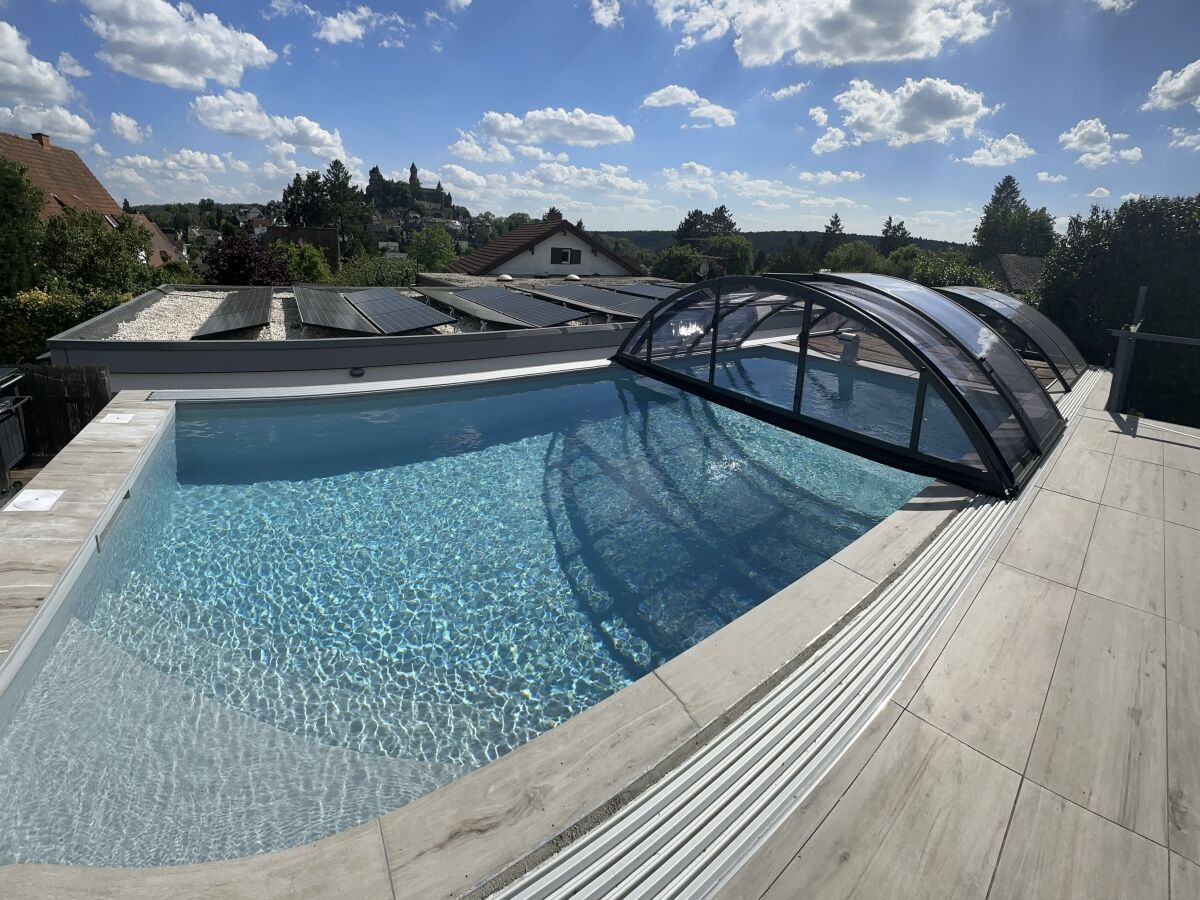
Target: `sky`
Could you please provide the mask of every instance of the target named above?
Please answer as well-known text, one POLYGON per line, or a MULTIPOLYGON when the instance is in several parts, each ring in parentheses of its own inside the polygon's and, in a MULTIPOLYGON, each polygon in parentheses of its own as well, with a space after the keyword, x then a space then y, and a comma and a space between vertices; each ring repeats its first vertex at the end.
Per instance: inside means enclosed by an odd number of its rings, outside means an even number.
POLYGON ((371 166, 404 180, 414 160, 427 187, 438 180, 473 212, 542 214, 551 204, 596 230, 673 228, 688 209, 725 203, 744 230, 819 228, 837 211, 849 232, 877 233, 886 216, 903 219, 913 235, 967 241, 995 182, 1012 173, 1032 206, 1047 206, 1061 228, 1068 216, 1134 196, 1200 193, 1200 4, 1194 0, 426 0, 422 2, 309 0, 0 0, 0 132, 46 131, 56 143, 76 149, 113 195, 138 203, 181 201, 259 202, 276 198, 293 175, 340 157, 362 181, 371 166))

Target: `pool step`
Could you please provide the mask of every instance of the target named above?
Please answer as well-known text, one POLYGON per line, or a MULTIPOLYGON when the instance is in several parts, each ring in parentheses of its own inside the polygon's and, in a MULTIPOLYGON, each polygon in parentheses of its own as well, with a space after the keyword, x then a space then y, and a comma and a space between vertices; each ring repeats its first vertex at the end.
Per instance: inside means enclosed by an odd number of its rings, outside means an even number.
POLYGON ((451 764, 357 753, 287 733, 208 697, 135 658, 76 619, 71 619, 8 728, 0 736, 0 776, 5 799, 0 808, 0 865, 24 861, 98 866, 171 865, 241 856, 300 845, 354 825, 407 803, 461 774, 462 768, 451 764))

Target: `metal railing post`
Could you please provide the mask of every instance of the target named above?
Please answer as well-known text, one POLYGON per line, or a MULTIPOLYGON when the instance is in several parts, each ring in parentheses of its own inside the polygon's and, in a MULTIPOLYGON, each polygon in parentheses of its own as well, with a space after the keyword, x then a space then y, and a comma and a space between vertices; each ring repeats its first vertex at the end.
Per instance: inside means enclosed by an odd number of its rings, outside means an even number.
POLYGON ((1116 415, 1124 412, 1130 374, 1136 341, 1135 335, 1140 329, 1143 321, 1147 287, 1144 285, 1139 288, 1132 324, 1119 332, 1115 333, 1118 343, 1109 395, 1105 409, 1110 413, 1116 415))

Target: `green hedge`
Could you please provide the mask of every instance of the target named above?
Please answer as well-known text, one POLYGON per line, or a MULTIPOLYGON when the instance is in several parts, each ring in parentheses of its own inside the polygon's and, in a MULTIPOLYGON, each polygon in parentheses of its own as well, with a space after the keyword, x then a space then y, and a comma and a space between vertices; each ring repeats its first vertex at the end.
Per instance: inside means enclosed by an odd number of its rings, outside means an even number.
POLYGON ((63 293, 48 293, 39 289, 20 293, 13 297, 0 297, 0 361, 7 364, 32 361, 47 350, 47 339, 87 320, 130 299, 130 295, 94 293, 85 296, 63 293))

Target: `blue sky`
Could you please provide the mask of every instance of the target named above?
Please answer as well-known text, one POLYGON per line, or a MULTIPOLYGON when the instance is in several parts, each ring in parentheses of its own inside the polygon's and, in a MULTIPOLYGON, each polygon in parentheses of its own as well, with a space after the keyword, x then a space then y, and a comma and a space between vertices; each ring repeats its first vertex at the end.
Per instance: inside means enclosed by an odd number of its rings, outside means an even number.
POLYGON ((688 208, 726 203, 744 229, 819 227, 836 210, 852 231, 876 232, 887 214, 905 219, 915 235, 966 240, 996 180, 1011 172, 1031 202, 1062 218, 1130 195, 1200 193, 1200 5, 1193 0, 444 0, 414 3, 307 0, 0 0, 0 130, 19 133, 40 129, 79 151, 114 195, 138 203, 211 197, 223 201, 271 199, 296 172, 341 156, 361 177, 371 165, 403 176, 414 159, 427 183, 440 178, 471 211, 540 213, 552 203, 592 228, 671 228, 688 208))

